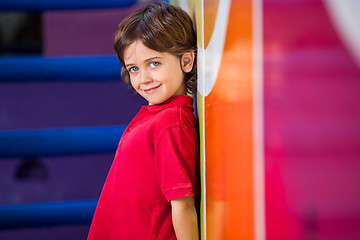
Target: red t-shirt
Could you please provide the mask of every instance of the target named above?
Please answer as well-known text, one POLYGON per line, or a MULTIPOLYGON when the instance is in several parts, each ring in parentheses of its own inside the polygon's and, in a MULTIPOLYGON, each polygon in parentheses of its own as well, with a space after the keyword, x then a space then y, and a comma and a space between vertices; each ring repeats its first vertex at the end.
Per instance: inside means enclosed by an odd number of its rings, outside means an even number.
POLYGON ((171 208, 170 200, 177 198, 196 195, 196 174, 198 159, 198 147, 197 126, 192 107, 192 98, 185 95, 180 95, 171 98, 159 105, 143 106, 124 132, 119 144, 115 157, 102 191, 89 233, 88 239, 162 239, 167 240, 176 239, 172 223, 171 208))

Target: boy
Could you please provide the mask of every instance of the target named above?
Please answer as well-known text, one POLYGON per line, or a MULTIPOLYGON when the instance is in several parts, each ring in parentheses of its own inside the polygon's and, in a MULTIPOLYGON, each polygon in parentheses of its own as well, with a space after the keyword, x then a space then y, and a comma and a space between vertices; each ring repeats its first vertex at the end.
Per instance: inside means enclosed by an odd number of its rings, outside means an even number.
POLYGON ((197 190, 198 147, 197 124, 193 113, 192 98, 186 94, 195 92, 196 82, 196 38, 190 17, 182 9, 161 2, 151 4, 135 12, 123 20, 116 29, 114 47, 118 57, 123 66, 121 74, 124 81, 130 83, 135 90, 149 102, 149 106, 143 106, 140 111, 130 123, 121 138, 115 158, 102 191, 89 234, 87 239, 198 239, 198 226, 195 205, 195 198, 197 190))

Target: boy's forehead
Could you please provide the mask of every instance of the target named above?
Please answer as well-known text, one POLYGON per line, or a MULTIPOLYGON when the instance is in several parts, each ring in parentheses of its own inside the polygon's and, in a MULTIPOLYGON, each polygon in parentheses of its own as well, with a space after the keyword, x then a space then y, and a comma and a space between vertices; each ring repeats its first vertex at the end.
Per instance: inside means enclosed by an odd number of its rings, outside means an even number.
POLYGON ((126 64, 130 64, 136 61, 146 60, 150 58, 161 57, 162 53, 149 48, 144 45, 141 41, 137 40, 130 44, 124 51, 124 61, 126 64))
POLYGON ((124 51, 124 57, 128 56, 128 57, 135 53, 135 52, 139 45, 142 45, 142 43, 138 41, 135 41, 133 42, 126 47, 124 51))

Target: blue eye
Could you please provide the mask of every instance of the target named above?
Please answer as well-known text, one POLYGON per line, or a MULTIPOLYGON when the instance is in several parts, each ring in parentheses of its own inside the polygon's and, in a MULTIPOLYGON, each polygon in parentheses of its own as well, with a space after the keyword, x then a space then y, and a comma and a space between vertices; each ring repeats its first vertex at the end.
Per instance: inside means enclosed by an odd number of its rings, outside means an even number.
POLYGON ((130 69, 129 67, 129 72, 133 73, 138 71, 140 69, 137 67, 131 67, 130 69))
POLYGON ((151 67, 155 67, 161 64, 158 62, 151 62, 150 65, 151 67))

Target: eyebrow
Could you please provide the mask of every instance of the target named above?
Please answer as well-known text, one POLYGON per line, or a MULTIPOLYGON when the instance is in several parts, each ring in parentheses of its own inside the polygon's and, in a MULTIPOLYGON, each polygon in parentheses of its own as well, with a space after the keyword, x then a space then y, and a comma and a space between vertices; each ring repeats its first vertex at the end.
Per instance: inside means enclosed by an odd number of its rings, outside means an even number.
MULTIPOLYGON (((158 56, 154 57, 151 57, 143 61, 144 62, 150 62, 157 59, 161 59, 161 57, 156 57, 158 56)), ((129 68, 130 67, 135 66, 135 64, 131 63, 127 64, 125 64, 125 68, 129 68)))

